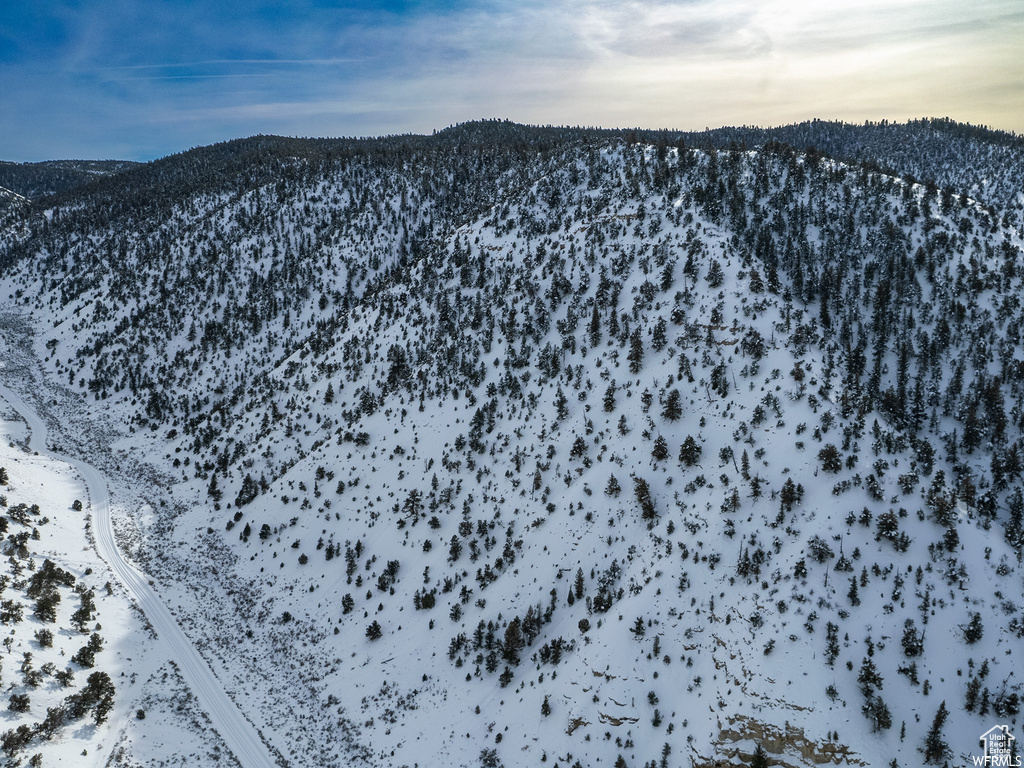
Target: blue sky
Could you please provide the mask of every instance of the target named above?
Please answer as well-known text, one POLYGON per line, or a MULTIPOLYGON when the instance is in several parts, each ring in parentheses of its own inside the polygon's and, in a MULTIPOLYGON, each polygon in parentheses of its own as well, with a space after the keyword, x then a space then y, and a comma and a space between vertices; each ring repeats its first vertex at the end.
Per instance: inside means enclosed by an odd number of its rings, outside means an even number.
POLYGON ((10 0, 0 4, 0 159, 22 161, 64 158, 148 160, 199 145, 265 132, 299 136, 345 136, 432 131, 465 120, 496 116, 529 123, 695 129, 731 124, 777 125, 815 117, 854 121, 944 116, 1024 134, 1024 4, 1017 0, 701 0, 638 2, 555 0, 501 3, 488 0, 351 2, 256 0, 241 2, 165 0, 10 0))

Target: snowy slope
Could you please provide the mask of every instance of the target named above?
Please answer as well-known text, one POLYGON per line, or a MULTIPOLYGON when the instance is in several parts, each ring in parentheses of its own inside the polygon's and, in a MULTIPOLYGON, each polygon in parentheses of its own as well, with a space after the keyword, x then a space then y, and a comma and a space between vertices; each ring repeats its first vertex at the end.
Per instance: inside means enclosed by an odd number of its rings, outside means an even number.
MULTIPOLYGON (((50 212, 57 234, 35 234, 7 252, 20 258, 4 289, 36 332, 41 411, 53 411, 53 438, 68 452, 85 451, 126 500, 115 522, 122 550, 150 577, 235 703, 289 765, 568 765, 741 763, 761 745, 778 764, 917 765, 948 748, 951 761, 969 761, 980 735, 997 722, 1016 728, 1019 708, 1021 451, 1021 235, 969 196, 783 149, 718 152, 577 137, 547 146, 488 144, 467 128, 470 141, 429 154, 358 154, 316 164, 296 156, 290 178, 264 184, 267 165, 248 174, 235 193, 202 190, 143 209, 125 204, 122 223, 92 214, 98 197, 50 212), (452 202, 459 185, 479 206, 452 202), (928 740, 942 703, 949 716, 928 740)), ((146 743, 133 737, 127 759, 146 760, 146 743)))
MULTIPOLYGON (((71 467, 22 447, 31 437, 7 402, 8 391, 4 390, 0 464, 8 478, 0 488, 5 513, 38 504, 39 513, 30 516, 30 527, 25 529, 11 517, 5 517, 12 538, 21 530, 32 531, 27 558, 9 548, 10 560, 3 570, 5 642, 11 640, 4 654, 5 706, 9 697, 25 696, 29 708, 23 713, 6 711, 4 729, 7 734, 19 727, 30 728, 50 720, 49 713, 68 709, 69 697, 83 693, 91 673, 105 673, 116 687, 110 713, 97 725, 91 712, 78 717, 68 714, 63 728, 58 726, 50 737, 29 738, 28 755, 41 755, 45 765, 106 765, 122 724, 135 714, 132 703, 141 685, 136 669, 139 661, 152 653, 152 644, 128 597, 117 588, 107 591, 104 584, 116 584, 115 577, 87 543, 88 510, 74 511, 72 501, 87 498, 82 480, 71 467), (75 578, 75 586, 86 585, 93 593, 95 607, 82 632, 71 622, 81 604, 75 589, 58 588, 62 595, 51 621, 40 617, 30 596, 24 593, 26 580, 48 559, 75 578), (95 656, 94 665, 86 666, 73 659, 93 633, 102 638, 102 648, 95 656), (23 620, 12 619, 8 603, 22 606, 23 620), (56 675, 70 670, 66 686, 56 675), (40 640, 48 631, 50 641, 40 640), (34 680, 33 671, 41 674, 34 680)), ((6 736, 2 745, 6 759, 12 757, 11 742, 6 736)))
MULTIPOLYGON (((96 552, 114 574, 132 602, 145 616, 148 628, 154 631, 167 657, 175 662, 176 668, 197 698, 199 705, 210 719, 213 727, 225 740, 234 757, 244 766, 273 765, 260 738, 234 705, 223 686, 216 678, 159 597, 148 579, 123 557, 116 543, 111 517, 111 507, 106 481, 97 469, 82 461, 71 459, 67 461, 84 482, 89 503, 96 552)), ((29 432, 26 442, 26 449, 36 455, 46 450, 48 429, 42 419, 14 392, 6 388, 0 388, 0 394, 27 424, 29 432)))

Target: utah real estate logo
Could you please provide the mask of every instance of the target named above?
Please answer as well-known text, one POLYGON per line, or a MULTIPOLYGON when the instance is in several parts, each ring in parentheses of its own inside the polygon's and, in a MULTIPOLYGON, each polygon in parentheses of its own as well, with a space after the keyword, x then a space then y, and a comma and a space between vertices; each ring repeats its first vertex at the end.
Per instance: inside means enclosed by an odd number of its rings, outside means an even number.
POLYGON ((984 750, 983 756, 973 755, 972 759, 975 766, 983 766, 987 768, 1010 767, 1022 766, 1021 758, 1016 752, 1014 743, 1016 738, 1011 734, 1007 725, 998 725, 991 728, 979 737, 979 742, 984 750))

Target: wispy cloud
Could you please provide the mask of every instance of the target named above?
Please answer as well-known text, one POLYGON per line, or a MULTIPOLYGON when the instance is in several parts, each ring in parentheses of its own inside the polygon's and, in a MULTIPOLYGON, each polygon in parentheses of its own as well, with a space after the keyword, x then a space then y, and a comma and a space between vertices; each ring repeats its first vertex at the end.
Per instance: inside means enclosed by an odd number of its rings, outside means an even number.
POLYGON ((140 158, 255 132, 348 135, 430 130, 461 120, 494 115, 533 122, 698 128, 727 123, 775 124, 818 116, 855 120, 942 115, 1023 131, 1024 111, 1020 97, 1024 68, 1016 48, 1024 33, 1024 10, 1016 0, 910 0, 896 4, 874 0, 660 0, 622 3, 609 0, 525 0, 514 5, 489 0, 381 4, 316 2, 284 4, 255 0, 244 8, 222 2, 86 0, 36 12, 0 10, 0 43, 0 80, 5 82, 0 122, 10 158, 77 154, 96 156, 133 146, 126 156, 140 158))
POLYGON ((196 61, 186 61, 125 65, 110 67, 111 70, 139 70, 189 68, 224 65, 237 66, 247 66, 254 65, 274 67, 279 66, 313 66, 350 64, 359 60, 352 58, 333 58, 331 59, 220 59, 196 61))

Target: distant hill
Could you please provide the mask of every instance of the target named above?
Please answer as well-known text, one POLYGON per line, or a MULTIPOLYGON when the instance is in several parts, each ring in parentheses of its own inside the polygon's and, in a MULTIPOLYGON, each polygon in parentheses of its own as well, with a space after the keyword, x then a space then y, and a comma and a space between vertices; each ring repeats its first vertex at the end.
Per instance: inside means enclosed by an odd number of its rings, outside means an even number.
POLYGON ((62 160, 31 163, 17 163, 0 161, 0 185, 27 198, 33 199, 48 196, 83 186, 102 176, 118 173, 139 164, 129 161, 117 161, 113 160, 99 161, 62 160))

